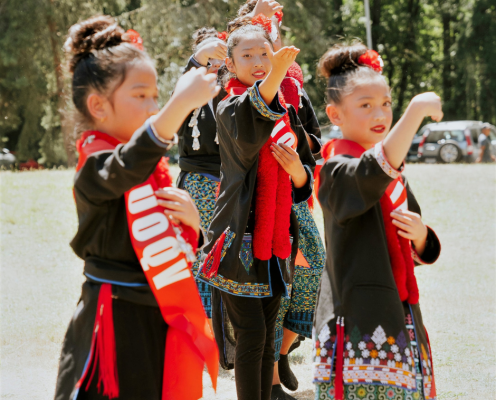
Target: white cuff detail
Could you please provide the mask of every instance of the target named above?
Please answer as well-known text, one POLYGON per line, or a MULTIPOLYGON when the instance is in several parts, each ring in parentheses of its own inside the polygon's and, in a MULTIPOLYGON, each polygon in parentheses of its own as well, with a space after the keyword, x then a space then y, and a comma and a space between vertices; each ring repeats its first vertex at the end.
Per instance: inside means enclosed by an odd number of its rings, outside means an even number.
POLYGON ((401 172, 391 166, 388 161, 384 153, 383 144, 383 142, 380 142, 375 145, 374 152, 375 157, 380 166, 385 173, 393 179, 396 179, 399 175, 400 173, 401 172))

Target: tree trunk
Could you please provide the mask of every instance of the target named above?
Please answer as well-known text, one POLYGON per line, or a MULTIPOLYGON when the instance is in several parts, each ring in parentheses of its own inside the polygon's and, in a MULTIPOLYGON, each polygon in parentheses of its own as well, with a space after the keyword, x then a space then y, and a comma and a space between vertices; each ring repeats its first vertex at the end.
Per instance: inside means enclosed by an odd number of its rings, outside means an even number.
MULTIPOLYGON (((444 11, 441 15, 443 30, 443 56, 442 79, 442 86, 443 100, 446 105, 450 104, 452 95, 451 72, 451 62, 450 49, 452 44, 451 29, 451 16, 449 12, 444 11)), ((445 112, 448 111, 448 116, 450 110, 445 110, 445 112)))
POLYGON ((64 87, 64 76, 61 63, 61 59, 59 53, 59 45, 57 37, 57 26, 53 14, 54 9, 53 0, 49 0, 50 2, 49 9, 47 13, 47 23, 50 34, 50 42, 52 50, 52 54, 55 74, 56 78, 57 96, 57 111, 59 114, 64 144, 67 156, 67 163, 68 167, 74 167, 76 164, 75 133, 73 124, 70 118, 66 118, 64 111, 67 111, 67 105, 64 87))
POLYGON ((382 34, 382 29, 380 25, 381 21, 381 12, 382 0, 373 0, 371 9, 372 29, 373 46, 374 50, 378 51, 378 45, 381 44, 383 39, 382 34))
POLYGON ((334 0, 333 2, 334 16, 333 20, 335 28, 334 30, 335 34, 339 36, 343 36, 344 34, 343 22, 342 19, 341 8, 343 4, 343 0, 334 0))

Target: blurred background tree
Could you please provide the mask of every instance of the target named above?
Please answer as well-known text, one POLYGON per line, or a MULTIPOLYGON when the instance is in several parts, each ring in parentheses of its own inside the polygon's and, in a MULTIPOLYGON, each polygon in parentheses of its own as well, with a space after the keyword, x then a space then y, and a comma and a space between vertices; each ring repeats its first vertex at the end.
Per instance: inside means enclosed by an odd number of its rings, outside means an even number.
MULTIPOLYGON (((74 144, 77 134, 73 121, 70 97, 70 80, 60 65, 65 60, 62 48, 68 28, 76 22, 96 14, 112 14, 125 29, 133 28, 143 36, 146 49, 156 61, 161 103, 167 100, 191 52, 191 33, 200 26, 212 26, 222 31, 244 0, 25 0, 0 0, 0 145, 17 153, 18 160, 36 159, 49 167, 55 165, 74 165, 76 157, 74 144)), ((496 122, 496 3, 491 0, 371 0, 373 44, 383 57, 385 63, 384 74, 392 86, 394 118, 399 117, 411 98, 419 92, 433 90, 443 96, 445 120, 470 119, 496 122)), ((342 40, 365 39, 365 20, 362 0, 282 0, 285 15, 282 28, 285 43, 295 45, 303 50, 297 58, 305 74, 305 87, 310 96, 322 124, 328 123, 324 113, 325 101, 324 93, 325 83, 317 74, 316 67, 319 58, 329 46, 342 40)))

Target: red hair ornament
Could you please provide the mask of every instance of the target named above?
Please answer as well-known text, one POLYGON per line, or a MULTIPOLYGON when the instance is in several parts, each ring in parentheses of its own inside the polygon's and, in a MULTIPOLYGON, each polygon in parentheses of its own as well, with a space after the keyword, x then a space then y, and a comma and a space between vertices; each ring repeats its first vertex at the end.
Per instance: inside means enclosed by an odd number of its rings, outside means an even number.
POLYGON ((269 35, 273 43, 277 40, 278 36, 278 30, 273 21, 269 18, 264 15, 264 14, 261 13, 256 16, 252 18, 252 25, 258 25, 262 27, 269 35))
POLYGON ((380 55, 374 50, 368 50, 358 58, 358 63, 366 66, 373 69, 378 73, 382 73, 384 63, 380 55))
POLYGON ((130 43, 134 45, 137 48, 142 51, 144 50, 143 43, 143 41, 139 33, 136 31, 132 29, 130 29, 126 31, 126 33, 130 39, 130 43))
POLYGON ((221 41, 226 41, 228 37, 228 35, 226 31, 222 31, 224 32, 219 32, 217 35, 218 39, 223 40, 221 41))

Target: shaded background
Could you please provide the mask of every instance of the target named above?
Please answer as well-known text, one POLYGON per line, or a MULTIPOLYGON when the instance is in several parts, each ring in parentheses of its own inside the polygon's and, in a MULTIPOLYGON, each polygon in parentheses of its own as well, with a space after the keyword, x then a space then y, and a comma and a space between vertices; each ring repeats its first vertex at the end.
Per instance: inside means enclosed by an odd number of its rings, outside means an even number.
MULTIPOLYGON (((77 134, 71 116, 71 104, 66 95, 70 92, 70 81, 60 66, 64 59, 62 48, 68 28, 76 22, 96 14, 114 15, 125 29, 132 28, 140 32, 147 50, 155 60, 159 77, 160 100, 162 104, 168 99, 183 66, 191 53, 191 33, 201 26, 213 26, 221 31, 225 29, 226 22, 233 17, 243 0, 93 0, 89 1, 67 0, 0 0, 0 146, 15 152, 19 162, 34 159, 48 167, 60 165, 74 166, 76 158, 74 143, 77 134)), ((396 120, 416 93, 434 90, 443 97, 445 120, 473 119, 496 123, 496 1, 489 0, 370 0, 374 48, 382 55, 385 63, 384 74, 392 85, 394 114, 396 120)), ((285 44, 293 44, 302 49, 297 59, 305 73, 305 87, 311 98, 321 123, 327 123, 324 112, 324 81, 316 74, 316 62, 328 47, 341 39, 365 38, 365 20, 362 0, 281 0, 285 14, 282 27, 285 44)))

